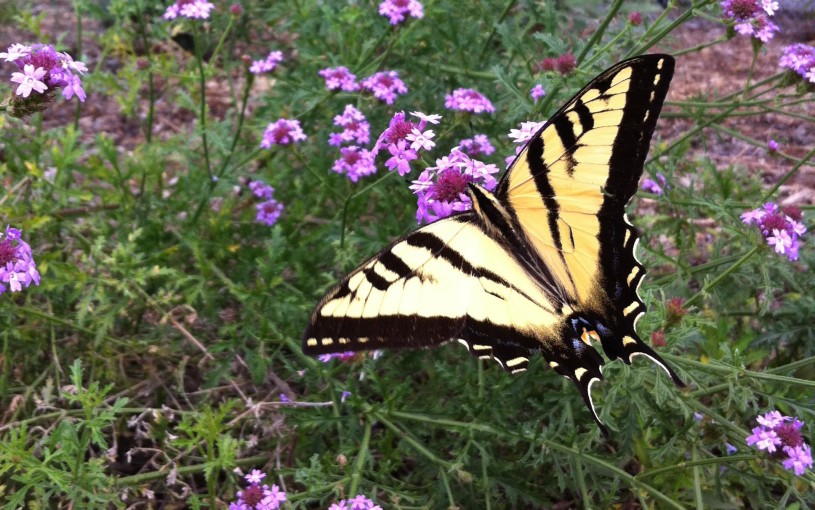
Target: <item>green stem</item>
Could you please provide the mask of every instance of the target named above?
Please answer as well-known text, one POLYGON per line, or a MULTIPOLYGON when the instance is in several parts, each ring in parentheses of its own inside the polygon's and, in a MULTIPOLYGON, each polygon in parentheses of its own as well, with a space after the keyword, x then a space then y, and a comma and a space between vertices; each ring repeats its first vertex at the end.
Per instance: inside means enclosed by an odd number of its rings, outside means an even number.
POLYGON ((740 461, 751 461, 756 459, 756 455, 733 455, 726 457, 715 457, 704 459, 680 462, 674 465, 641 472, 636 476, 639 479, 650 477, 665 473, 670 473, 684 470, 691 467, 734 463, 740 461))
POLYGON ((738 260, 731 266, 725 270, 712 280, 707 283, 695 294, 688 299, 683 305, 683 307, 687 308, 694 304, 713 288, 715 287, 724 280, 732 273, 759 251, 762 247, 758 245, 755 246, 738 260))
POLYGON ((588 53, 597 43, 602 37, 606 29, 616 14, 623 4, 623 0, 616 0, 609 8, 608 12, 586 44, 581 50, 576 59, 578 65, 582 62, 588 53))
POLYGON ((485 39, 478 57, 479 62, 483 61, 487 51, 489 49, 493 39, 499 27, 506 17, 515 6, 517 4, 517 0, 509 0, 497 20, 492 23, 492 29, 489 35, 485 39))
POLYGON ((744 377, 757 380, 762 380, 794 386, 798 386, 810 388, 815 388, 815 381, 785 376, 777 375, 766 372, 759 372, 743 369, 737 367, 724 365, 720 362, 716 364, 708 363, 704 363, 668 353, 662 353, 663 357, 679 365, 689 366, 701 371, 716 374, 727 376, 744 377))
MULTIPOLYGON (((165 468, 155 471, 122 477, 114 478, 113 483, 117 486, 139 486, 152 481, 166 478, 170 470, 170 465, 166 465, 165 468)), ((245 467, 250 467, 265 464, 273 457, 272 453, 267 455, 260 455, 239 459, 234 462, 236 466, 245 467)), ((176 467, 176 472, 180 475, 196 474, 205 472, 208 467, 206 463, 198 465, 176 467)))
POLYGON ((368 454, 373 422, 371 419, 367 419, 366 422, 363 437, 354 465, 348 494, 352 496, 358 494, 359 484, 368 454))
POLYGON ((202 144, 205 162, 205 168, 210 181, 213 175, 210 160, 208 144, 207 131, 206 104, 206 75, 204 67, 201 29, 196 23, 193 35, 194 39, 195 57, 199 73, 199 87, 200 91, 199 108, 199 124, 201 132, 202 144))
POLYGON ((347 218, 348 209, 351 201, 359 196, 366 193, 382 182, 391 177, 396 172, 389 171, 370 184, 351 194, 347 197, 343 206, 341 225, 340 248, 344 247, 347 218))
POLYGON ((764 196, 761 201, 762 203, 767 201, 773 194, 793 176, 794 176, 801 167, 815 155, 815 148, 813 148, 776 183, 764 196))

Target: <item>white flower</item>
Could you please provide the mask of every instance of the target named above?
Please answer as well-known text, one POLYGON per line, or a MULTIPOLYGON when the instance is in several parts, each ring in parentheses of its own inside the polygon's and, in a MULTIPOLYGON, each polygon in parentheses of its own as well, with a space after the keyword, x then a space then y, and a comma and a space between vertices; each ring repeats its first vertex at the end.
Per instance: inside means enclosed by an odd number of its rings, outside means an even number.
POLYGON ((40 80, 45 76, 46 72, 42 67, 35 68, 30 63, 24 66, 23 73, 17 72, 13 73, 10 81, 20 84, 15 93, 27 98, 33 89, 41 94, 47 90, 47 85, 40 80))
POLYGON ((0 52, 0 58, 4 58, 7 62, 14 61, 29 55, 31 51, 31 47, 21 44, 13 44, 8 48, 7 52, 0 52))
POLYGON ((415 128, 413 128, 411 133, 407 134, 405 139, 412 142, 410 146, 412 150, 431 150, 436 144, 431 140, 435 135, 433 131, 429 130, 422 132, 415 128))
POLYGON ((410 114, 420 119, 432 124, 438 124, 442 116, 437 114, 427 115, 421 112, 410 112, 410 114))

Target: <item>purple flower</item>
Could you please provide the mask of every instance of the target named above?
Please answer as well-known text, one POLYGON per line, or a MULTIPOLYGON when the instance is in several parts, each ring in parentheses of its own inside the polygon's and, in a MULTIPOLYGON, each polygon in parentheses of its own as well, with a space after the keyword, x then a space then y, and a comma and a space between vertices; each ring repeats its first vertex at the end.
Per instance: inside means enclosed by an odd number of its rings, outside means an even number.
POLYGON ((269 148, 273 145, 284 145, 291 144, 306 140, 307 136, 303 132, 298 120, 289 120, 282 118, 272 123, 268 124, 263 136, 260 146, 262 148, 269 148))
POLYGON ((249 71, 254 74, 258 74, 267 73, 273 71, 283 59, 283 55, 281 51, 271 51, 265 59, 253 61, 252 65, 250 66, 249 71))
POLYGON ((341 148, 341 157, 335 161, 332 170, 340 174, 346 175, 352 182, 356 182, 361 178, 372 174, 376 172, 376 167, 374 163, 374 157, 372 153, 366 149, 360 148, 356 146, 350 146, 341 148))
POLYGON ((725 19, 734 23, 734 28, 737 33, 753 37, 767 43, 780 28, 768 19, 773 16, 778 6, 777 2, 762 0, 759 5, 758 0, 724 0, 720 2, 725 19))
POLYGON ((168 6, 162 18, 169 20, 175 19, 180 16, 191 19, 208 19, 212 10, 215 8, 214 4, 204 0, 176 0, 172 5, 168 6))
POLYGON ((347 143, 368 144, 370 136, 370 126, 366 119, 365 115, 352 105, 346 105, 345 109, 342 115, 338 115, 334 117, 334 125, 344 128, 341 133, 331 133, 329 140, 329 144, 337 146, 347 143))
POLYGON ((274 191, 275 191, 273 187, 262 182, 258 180, 254 180, 250 182, 248 186, 254 195, 258 198, 264 199, 268 200, 273 198, 274 191))
POLYGON ((358 495, 351 499, 344 499, 337 503, 333 503, 328 510, 382 510, 380 506, 375 504, 375 502, 362 495, 358 495))
POLYGON ((467 192, 467 184, 476 183, 481 185, 488 190, 493 190, 498 183, 493 175, 499 171, 495 165, 488 165, 476 160, 472 159, 458 148, 454 148, 449 155, 436 160, 436 166, 425 169, 419 177, 410 187, 417 196, 417 219, 420 223, 424 221, 431 222, 458 212, 470 209, 472 205, 467 192))
POLYGON ((649 178, 644 179, 641 186, 643 190, 648 191, 657 195, 662 195, 667 187, 666 180, 665 176, 661 173, 657 173, 657 179, 661 182, 658 182, 649 178))
POLYGON ((282 393, 280 393, 279 396, 279 401, 283 403, 289 403, 290 401, 286 394, 282 393))
POLYGON ((374 157, 382 148, 395 144, 401 140, 406 140, 408 135, 415 129, 423 131, 428 123, 437 124, 442 117, 439 115, 426 115, 420 112, 411 112, 410 116, 414 116, 420 119, 418 124, 411 120, 407 119, 404 112, 397 112, 392 118, 387 129, 379 136, 372 151, 374 157))
POLYGON ((508 166, 514 161, 516 157, 523 149, 530 140, 535 136, 545 123, 543 122, 522 122, 519 129, 511 129, 508 135, 516 145, 515 154, 504 159, 508 166))
POLYGON ((803 44, 794 44, 784 48, 782 56, 779 61, 779 67, 786 68, 792 70, 812 83, 815 83, 815 47, 803 44))
POLYGON ((38 286, 40 281, 40 276, 29 245, 22 240, 20 230, 7 226, 4 234, 0 234, 0 294, 7 291, 18 292, 25 288, 29 287, 32 282, 38 286))
POLYGON ((398 94, 404 94, 408 92, 408 89, 404 83, 399 77, 397 71, 381 71, 365 79, 361 83, 361 87, 366 90, 370 91, 374 96, 387 104, 393 104, 398 94))
POLYGON ((326 363, 334 359, 339 359, 342 361, 346 361, 355 357, 356 353, 352 351, 346 351, 348 352, 337 353, 333 353, 320 355, 316 358, 321 362, 326 363))
POLYGON ((347 92, 353 92, 359 90, 360 86, 356 81, 356 76, 349 71, 346 67, 341 66, 336 68, 326 68, 319 71, 318 74, 325 79, 326 87, 329 90, 335 90, 340 89, 347 92))
POLYGON ((807 468, 812 468, 813 462, 810 445, 805 444, 794 447, 784 446, 784 451, 789 457, 781 462, 785 469, 794 471, 795 475, 802 476, 807 468))
POLYGON ((471 139, 464 139, 460 141, 459 148, 469 156, 489 155, 495 152, 495 149, 490 142, 488 136, 485 134, 477 134, 471 139))
POLYGON ((423 5, 417 0, 385 0, 379 4, 379 14, 389 18, 390 25, 396 25, 404 21, 406 15, 419 19, 423 17, 423 5))
POLYGON ((410 172, 410 161, 417 159, 418 156, 415 150, 408 148, 406 150, 406 140, 399 140, 397 143, 388 145, 388 149, 392 157, 386 161, 386 165, 391 171, 396 169, 401 177, 410 172))
POLYGON ((800 220, 803 214, 798 208, 792 207, 779 208, 776 204, 769 202, 761 208, 746 212, 741 215, 742 222, 748 225, 755 224, 757 225, 769 246, 773 247, 778 254, 786 255, 790 261, 797 260, 799 250, 800 238, 807 230, 800 220))
POLYGON ((281 504, 287 500, 286 493, 281 490, 277 485, 273 484, 271 487, 265 484, 261 486, 260 483, 266 475, 258 470, 253 470, 250 474, 246 475, 245 480, 250 484, 243 490, 237 492, 237 501, 229 505, 229 510, 275 510, 280 508, 281 504))
POLYGON ((541 84, 537 84, 530 90, 530 95, 534 102, 535 101, 536 101, 545 95, 545 91, 542 85, 541 84))
POLYGON ((341 394, 341 401, 343 404, 346 400, 352 393, 348 391, 343 391, 341 394))
POLYGON ((768 150, 771 152, 776 152, 778 151, 780 147, 779 143, 775 140, 771 138, 768 142, 768 150))
POLYGON ((284 205, 273 198, 268 200, 256 205, 257 214, 256 218, 256 222, 265 224, 272 227, 278 220, 284 209, 284 205))
POLYGON ((746 439, 748 445, 754 445, 755 443, 757 449, 762 450, 762 449, 766 450, 770 453, 776 451, 778 445, 781 445, 781 441, 778 437, 775 431, 766 429, 763 427, 755 427, 752 431, 752 435, 748 436, 746 439))
POLYGON ((806 469, 812 467, 811 447, 805 443, 800 431, 805 423, 794 417, 786 416, 777 411, 772 411, 756 418, 760 426, 752 430, 753 434, 747 437, 747 445, 755 445, 759 450, 763 449, 773 454, 772 458, 781 458, 783 467, 788 470, 792 470, 798 476, 802 475, 806 469))
POLYGON ((478 114, 485 112, 490 113, 495 111, 494 107, 488 99, 480 93, 473 89, 460 88, 453 91, 452 94, 445 95, 445 107, 452 110, 467 111, 478 114))
POLYGON ((726 451, 727 455, 731 455, 736 453, 738 450, 736 447, 729 443, 725 443, 726 449, 726 451))
POLYGON ((32 91, 42 94, 49 90, 63 88, 62 94, 65 99, 69 99, 76 95, 81 102, 87 98, 79 75, 87 71, 87 67, 82 62, 74 61, 72 57, 66 53, 57 52, 52 46, 39 44, 28 46, 20 44, 13 44, 4 52, 0 53, 0 57, 6 61, 15 63, 21 72, 12 73, 11 82, 20 84, 16 90, 16 95, 28 99, 32 91))

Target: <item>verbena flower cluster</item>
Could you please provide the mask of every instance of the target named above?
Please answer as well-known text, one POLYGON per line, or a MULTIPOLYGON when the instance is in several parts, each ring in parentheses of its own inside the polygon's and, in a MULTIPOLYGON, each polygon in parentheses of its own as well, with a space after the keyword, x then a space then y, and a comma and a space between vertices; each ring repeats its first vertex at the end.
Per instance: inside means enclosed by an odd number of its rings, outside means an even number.
POLYGON ((336 146, 351 143, 355 144, 340 149, 341 155, 334 163, 332 170, 338 173, 346 175, 352 182, 356 182, 361 178, 376 172, 376 167, 374 161, 374 156, 369 150, 360 146, 368 143, 370 138, 370 126, 364 114, 352 105, 346 105, 343 114, 334 117, 334 124, 344 129, 340 132, 331 133, 329 137, 329 144, 336 146))
POLYGON ((344 499, 337 503, 333 503, 327 510, 382 510, 382 508, 373 501, 362 495, 358 495, 351 499, 344 499))
POLYGON ((273 195, 275 191, 273 187, 258 180, 253 180, 248 185, 254 196, 264 201, 255 206, 257 213, 255 221, 272 227, 278 220, 284 209, 284 205, 276 200, 273 195))
POLYGON ((388 17, 390 25, 396 25, 402 22, 409 16, 419 19, 424 17, 423 6, 418 0, 386 0, 380 3, 378 11, 380 15, 388 17))
POLYGON ((560 74, 565 75, 571 74, 576 69, 577 63, 575 57, 569 52, 568 52, 558 57, 548 57, 543 59, 535 68, 540 71, 550 72, 554 71, 560 74))
POLYGON ((418 205, 416 217, 418 222, 432 222, 458 212, 470 209, 472 204, 467 191, 467 185, 475 182, 491 192, 496 187, 497 181, 493 175, 499 171, 498 167, 493 164, 487 164, 471 158, 458 148, 454 148, 449 155, 436 160, 436 166, 426 168, 410 187, 418 198, 418 205))
POLYGON ((735 23, 734 28, 737 33, 755 38, 765 43, 772 39, 774 35, 780 28, 769 19, 779 7, 778 2, 774 0, 724 0, 720 3, 725 18, 735 23))
POLYGON ((273 51, 269 53, 265 59, 253 61, 249 69, 250 72, 254 74, 261 74, 271 72, 275 70, 279 63, 283 61, 283 55, 281 51, 273 51))
POLYGON ((807 80, 811 83, 815 83, 815 47, 804 44, 794 44, 784 48, 782 56, 779 62, 780 67, 792 70, 807 80))
POLYGON ((18 292, 25 288, 29 287, 32 282, 38 286, 40 281, 40 276, 35 263, 30 246, 22 240, 20 230, 7 226, 4 233, 0 235, 0 294, 7 291, 18 292))
POLYGON ((452 110, 466 111, 478 114, 485 112, 491 113, 496 110, 489 99, 474 89, 460 88, 453 91, 452 93, 445 96, 445 107, 452 110))
POLYGON ((361 87, 370 92, 377 98, 389 105, 393 103, 398 95, 407 93, 408 89, 404 82, 399 77, 397 71, 381 71, 365 79, 361 83, 361 87))
POLYGON ((215 6, 210 2, 203 0, 176 0, 174 3, 167 7, 163 16, 164 19, 171 20, 180 17, 191 19, 208 19, 215 6))
POLYGON ((307 138, 302 129, 298 120, 289 120, 282 118, 272 123, 268 124, 263 135, 260 148, 269 148, 274 145, 287 145, 297 143, 306 140, 307 138))
POLYGON ((799 244, 799 238, 806 232, 806 228, 801 222, 803 214, 799 208, 793 206, 781 208, 776 203, 768 202, 763 207, 743 213, 741 217, 742 222, 748 225, 757 225, 768 244, 773 247, 778 254, 786 255, 790 261, 798 260, 799 244))
POLYGON ((249 485, 243 490, 237 492, 237 500, 229 505, 229 510, 275 510, 281 507, 282 503, 287 500, 286 493, 274 484, 270 486, 266 484, 261 485, 262 480, 267 476, 264 473, 256 469, 245 475, 245 480, 249 485))
POLYGON ((495 149, 486 134, 476 134, 470 139, 462 139, 459 144, 460 149, 470 156, 476 156, 483 155, 488 156, 495 152, 495 149))
POLYGON ((522 122, 519 129, 511 129, 508 135, 516 145, 515 154, 505 158, 506 165, 510 165, 528 142, 543 126, 546 122, 522 122))
POLYGON ((420 112, 411 112, 411 116, 418 118, 418 123, 407 118, 404 112, 397 112, 389 122, 389 126, 378 138, 372 152, 375 157, 381 149, 387 149, 391 156, 385 163, 389 170, 396 170, 402 177, 410 172, 410 162, 418 159, 420 150, 431 150, 435 144, 432 139, 435 135, 434 131, 425 129, 428 123, 437 125, 441 118, 441 115, 426 115, 420 112))
POLYGON ((345 66, 340 66, 335 68, 326 68, 319 71, 317 74, 325 79, 326 88, 331 91, 338 90, 342 90, 348 92, 353 92, 359 90, 360 86, 356 80, 356 76, 350 72, 345 66))
POLYGON ((655 180, 648 178, 643 179, 641 186, 642 190, 648 191, 657 195, 662 195, 667 187, 666 177, 661 173, 656 173, 657 180, 655 180))
POLYGON ((784 468, 793 472, 799 476, 803 475, 807 468, 812 468, 813 462, 810 445, 805 443, 800 431, 804 423, 795 417, 785 416, 776 410, 757 417, 758 427, 752 428, 752 434, 746 438, 747 444, 755 447, 759 450, 766 450, 773 458, 780 459, 784 468))
POLYGON ((4 52, 0 52, 0 59, 16 64, 20 72, 13 72, 10 81, 18 85, 14 93, 23 98, 29 98, 33 91, 42 95, 61 87, 63 97, 68 100, 75 96, 83 103, 87 97, 82 85, 80 76, 88 70, 83 62, 75 61, 68 53, 58 52, 50 45, 37 44, 29 46, 21 44, 13 44, 4 52))

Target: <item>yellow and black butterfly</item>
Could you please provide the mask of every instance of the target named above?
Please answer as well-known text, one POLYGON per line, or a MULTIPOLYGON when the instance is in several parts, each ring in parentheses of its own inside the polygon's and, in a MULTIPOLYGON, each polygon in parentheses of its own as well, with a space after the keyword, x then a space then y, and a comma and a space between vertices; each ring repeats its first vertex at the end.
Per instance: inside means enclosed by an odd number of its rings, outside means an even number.
POLYGON ((637 189, 652 135, 674 71, 674 59, 667 55, 647 55, 620 62, 595 78, 560 109, 532 138, 491 193, 475 183, 467 189, 474 209, 446 217, 400 238, 351 272, 320 301, 311 317, 303 339, 303 351, 309 355, 373 349, 434 347, 455 339, 466 345, 473 356, 496 359, 505 370, 515 374, 526 369, 530 356, 539 350, 553 370, 573 381, 604 434, 606 430, 597 417, 590 393, 591 384, 602 378, 603 359, 591 344, 600 343, 607 357, 630 363, 634 355, 645 355, 661 366, 678 386, 685 386, 672 369, 636 335, 635 324, 646 308, 636 292, 645 272, 635 256, 638 235, 625 216, 625 207, 637 189))

